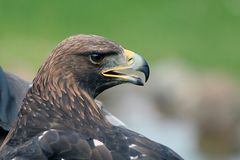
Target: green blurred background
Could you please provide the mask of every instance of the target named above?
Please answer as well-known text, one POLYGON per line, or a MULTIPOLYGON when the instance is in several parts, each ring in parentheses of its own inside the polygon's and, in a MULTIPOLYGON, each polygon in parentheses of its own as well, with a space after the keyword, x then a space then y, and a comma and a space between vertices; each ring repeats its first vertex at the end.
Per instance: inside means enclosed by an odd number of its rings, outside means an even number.
POLYGON ((115 1, 71 0, 67 1, 59 0, 43 0, 39 1, 27 0, 0 0, 0 65, 6 70, 14 73, 25 79, 32 80, 39 67, 48 56, 51 51, 60 41, 69 36, 79 34, 95 34, 107 37, 121 44, 126 48, 141 54, 150 64, 153 71, 148 86, 137 91, 131 91, 137 87, 124 89, 126 95, 119 91, 117 95, 113 90, 109 91, 104 102, 111 112, 118 116, 132 128, 153 139, 169 146, 188 159, 202 160, 201 154, 201 150, 211 150, 203 153, 205 156, 212 152, 223 160, 228 158, 222 158, 222 153, 231 154, 237 150, 238 154, 235 159, 240 159, 240 139, 239 132, 240 112, 239 108, 240 102, 240 90, 234 91, 239 88, 240 68, 240 0, 159 0, 151 1, 127 0, 115 1), (187 70, 183 69, 177 65, 172 67, 157 65, 167 63, 170 58, 187 64, 187 70), (174 111, 174 116, 164 113, 164 107, 174 111), (214 73, 228 74, 225 78, 214 77, 214 73), (196 77, 195 73, 199 74, 209 72, 211 76, 207 75, 206 82, 204 74, 196 77), (237 85, 233 84, 229 77, 238 79, 237 85), (144 111, 152 106, 152 113, 144 111), (142 119, 142 112, 147 114, 142 119), (189 68, 195 72, 188 73, 189 68), (106 101, 112 99, 112 104, 106 101), (144 96, 137 95, 144 92, 144 96), (121 112, 124 107, 126 112, 121 112), (146 88, 150 90, 142 91, 146 88), (131 104, 127 105, 131 100, 131 104))
POLYGON ((148 61, 153 63, 161 59, 176 57, 199 69, 208 69, 208 68, 226 71, 238 77, 240 64, 239 60, 240 56, 240 0, 177 0, 139 1, 135 0, 131 1, 126 0, 118 1, 93 1, 75 0, 65 1, 55 0, 49 1, 45 0, 39 1, 24 0, 14 1, 0 0, 0 63, 3 67, 15 72, 28 71, 31 76, 24 76, 30 79, 36 73, 37 69, 50 52, 58 42, 69 36, 82 33, 102 35, 118 42, 127 48, 144 55, 148 61))

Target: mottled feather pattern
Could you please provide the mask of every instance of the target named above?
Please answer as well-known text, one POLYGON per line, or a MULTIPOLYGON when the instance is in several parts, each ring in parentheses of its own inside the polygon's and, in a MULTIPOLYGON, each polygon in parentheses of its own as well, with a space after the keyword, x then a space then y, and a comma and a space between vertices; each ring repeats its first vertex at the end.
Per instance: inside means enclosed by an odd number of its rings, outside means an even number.
MULTIPOLYGON (((79 35, 68 38, 60 43, 52 52, 47 61, 40 68, 37 75, 33 81, 33 85, 28 91, 23 101, 23 104, 19 113, 17 121, 9 133, 0 149, 0 159, 6 160, 13 159, 63 159, 70 160, 74 159, 95 160, 130 160, 134 159, 139 160, 179 160, 183 159, 166 146, 154 142, 124 127, 112 125, 105 117, 104 112, 94 101, 95 91, 100 83, 106 83, 112 81, 109 79, 105 80, 99 71, 104 66, 99 66, 90 62, 86 54, 94 52, 102 52, 106 53, 111 52, 117 53, 121 60, 124 59, 123 54, 123 48, 116 43, 99 36, 87 35, 79 35)), ((117 65, 111 61, 116 60, 111 57, 109 63, 117 65)), ((121 84, 114 81, 111 86, 121 84)))

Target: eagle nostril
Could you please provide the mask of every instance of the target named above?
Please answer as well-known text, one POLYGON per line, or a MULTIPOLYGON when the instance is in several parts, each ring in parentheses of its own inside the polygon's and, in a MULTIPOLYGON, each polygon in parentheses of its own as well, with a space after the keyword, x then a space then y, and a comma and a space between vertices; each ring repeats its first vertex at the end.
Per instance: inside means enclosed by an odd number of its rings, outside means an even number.
POLYGON ((130 65, 134 63, 134 61, 132 57, 128 59, 128 64, 130 65))

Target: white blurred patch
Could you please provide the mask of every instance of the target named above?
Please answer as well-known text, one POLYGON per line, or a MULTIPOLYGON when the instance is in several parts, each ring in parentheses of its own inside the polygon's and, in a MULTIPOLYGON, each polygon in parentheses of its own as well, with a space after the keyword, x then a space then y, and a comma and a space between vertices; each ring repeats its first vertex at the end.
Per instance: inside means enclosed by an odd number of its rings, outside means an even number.
POLYGON ((94 139, 93 138, 93 142, 95 147, 104 145, 101 141, 94 139))
POLYGON ((38 140, 41 140, 42 139, 44 135, 46 135, 48 131, 44 131, 38 138, 38 140))
POLYGON ((134 144, 129 145, 130 148, 133 148, 137 146, 134 144))
POLYGON ((138 159, 138 156, 130 156, 130 159, 133 160, 138 159))
POLYGON ((104 117, 113 125, 116 126, 122 126, 126 127, 126 125, 124 123, 114 116, 110 115, 108 115, 104 117))

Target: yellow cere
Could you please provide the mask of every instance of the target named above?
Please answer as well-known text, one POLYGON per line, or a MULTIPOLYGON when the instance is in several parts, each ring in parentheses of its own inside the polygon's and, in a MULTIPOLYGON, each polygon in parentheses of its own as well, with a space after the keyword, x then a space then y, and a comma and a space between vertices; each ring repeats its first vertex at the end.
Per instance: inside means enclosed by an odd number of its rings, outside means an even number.
POLYGON ((134 57, 135 53, 129 50, 125 49, 124 48, 124 53, 126 56, 127 60, 130 60, 129 64, 130 62, 132 64, 133 63, 133 59, 132 58, 134 57))

